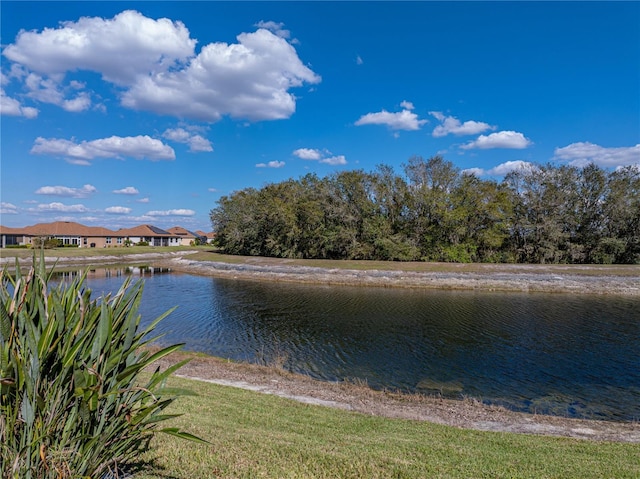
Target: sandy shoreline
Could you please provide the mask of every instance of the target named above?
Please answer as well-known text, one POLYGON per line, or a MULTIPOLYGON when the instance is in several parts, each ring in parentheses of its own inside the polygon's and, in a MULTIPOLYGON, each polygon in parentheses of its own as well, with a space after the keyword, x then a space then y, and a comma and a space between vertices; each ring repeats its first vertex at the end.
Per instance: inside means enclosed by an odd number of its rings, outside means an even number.
POLYGON ((166 264, 177 271, 228 278, 335 285, 357 285, 361 286, 440 289, 477 290, 515 292, 533 292, 640 296, 640 266, 636 276, 572 274, 569 269, 563 273, 556 267, 553 272, 546 272, 537 266, 528 269, 526 265, 489 265, 480 272, 424 272, 389 270, 359 270, 288 265, 260 264, 236 264, 208 261, 194 261, 186 257, 172 259, 166 264))

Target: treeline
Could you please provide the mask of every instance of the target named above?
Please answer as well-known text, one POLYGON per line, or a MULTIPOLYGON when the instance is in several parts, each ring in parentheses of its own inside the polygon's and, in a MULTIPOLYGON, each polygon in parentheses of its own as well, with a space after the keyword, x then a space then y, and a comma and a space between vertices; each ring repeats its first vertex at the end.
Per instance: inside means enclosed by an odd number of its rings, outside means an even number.
POLYGON ((552 165, 525 167, 510 173, 500 182, 485 180, 465 173, 439 156, 428 159, 413 156, 403 167, 403 175, 398 175, 388 165, 380 165, 371 174, 361 170, 338 172, 322 179, 314 174, 265 186, 260 189, 248 188, 221 198, 210 214, 218 245, 227 253, 291 258, 366 259, 409 261, 555 263, 640 263, 640 170, 636 167, 628 167, 609 172, 592 164, 584 168, 552 165))

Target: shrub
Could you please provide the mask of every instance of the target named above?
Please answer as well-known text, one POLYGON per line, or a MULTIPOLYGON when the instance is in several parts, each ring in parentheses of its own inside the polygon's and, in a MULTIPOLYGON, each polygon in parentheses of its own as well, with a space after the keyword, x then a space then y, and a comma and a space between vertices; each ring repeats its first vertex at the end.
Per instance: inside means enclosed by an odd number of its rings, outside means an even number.
POLYGON ((199 439, 173 428, 160 428, 160 423, 171 416, 162 413, 181 391, 164 388, 166 377, 185 363, 180 363, 162 372, 157 369, 141 376, 143 370, 159 359, 178 349, 181 345, 170 346, 153 353, 145 346, 155 339, 150 336, 155 326, 168 312, 157 319, 142 332, 139 327, 141 316, 137 313, 144 283, 127 280, 116 294, 94 299, 84 284, 86 273, 69 284, 48 288, 51 273, 46 273, 42 257, 40 263, 32 268, 25 277, 16 266, 15 278, 5 271, 1 273, 0 300, 0 445, 2 478, 98 478, 131 462, 147 449, 153 433, 164 432, 190 439, 199 439))

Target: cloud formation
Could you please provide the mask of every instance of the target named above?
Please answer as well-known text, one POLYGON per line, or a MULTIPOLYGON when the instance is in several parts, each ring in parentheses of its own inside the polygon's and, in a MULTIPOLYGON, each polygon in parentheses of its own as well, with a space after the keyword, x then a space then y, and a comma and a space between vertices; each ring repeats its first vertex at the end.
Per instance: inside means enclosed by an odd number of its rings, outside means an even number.
POLYGON ((412 103, 404 100, 401 104, 403 110, 399 112, 389 112, 383 109, 382 111, 373 113, 368 113, 360 117, 355 123, 356 126, 369 125, 385 125, 392 130, 404 130, 408 131, 419 130, 421 126, 427 122, 427 120, 420 120, 416 114, 412 112, 414 107, 412 103))
POLYGON ((40 137, 36 138, 34 145, 29 153, 40 154, 63 157, 77 164, 88 164, 90 160, 101 158, 113 158, 120 159, 125 158, 148 159, 154 161, 175 159, 175 153, 173 149, 159 140, 145 136, 123 137, 114 136, 107 138, 77 143, 73 141, 62 139, 47 139, 40 137))
POLYGON ((608 148, 588 142, 577 142, 561 148, 554 149, 554 160, 559 161, 567 161, 570 165, 582 167, 592 163, 605 168, 634 165, 640 164, 640 144, 630 147, 622 147, 608 148))
POLYGON ((442 112, 436 111, 432 111, 428 113, 442 123, 435 127, 432 133, 433 137, 442 137, 451 134, 459 136, 466 135, 474 135, 487 130, 493 130, 495 127, 483 122, 479 122, 470 120, 462 123, 456 118, 452 116, 445 116, 442 112))
POLYGON ((504 176, 513 171, 516 171, 525 168, 527 169, 536 168, 536 164, 520 160, 513 161, 508 161, 488 170, 485 170, 481 168, 471 168, 463 170, 461 174, 474 175, 479 177, 487 175, 494 176, 504 176))
POLYGON ((3 54, 10 60, 24 66, 32 71, 54 77, 75 70, 86 70, 100 73, 104 80, 123 86, 132 85, 139 75, 146 73, 157 74, 177 66, 193 56, 196 40, 190 38, 189 31, 181 21, 174 22, 165 18, 153 20, 136 11, 128 10, 120 13, 111 19, 96 17, 82 17, 76 22, 70 21, 64 22, 57 28, 46 28, 41 32, 23 30, 18 35, 14 43, 6 47, 3 54))
POLYGON ((176 128, 174 129, 167 129, 162 136, 167 139, 175 142, 187 144, 190 152, 213 152, 213 147, 210 141, 198 134, 191 133, 183 128, 176 128))
POLYGON ((0 214, 18 214, 18 210, 16 206, 14 204, 6 202, 0 202, 0 214))
POLYGON ((338 155, 336 156, 329 157, 327 158, 323 158, 319 160, 320 163, 332 165, 343 165, 348 164, 344 155, 338 155))
POLYGON ((171 209, 169 210, 155 210, 147 212, 146 216, 154 217, 161 216, 194 216, 196 211, 189 209, 171 209))
POLYGON ((257 163, 255 166, 259 168, 280 168, 286 165, 284 161, 270 161, 267 163, 257 163))
POLYGON ((323 150, 308 148, 301 148, 293 151, 293 155, 303 160, 316 161, 320 163, 332 165, 334 166, 348 164, 345 155, 334 155, 328 150, 323 150))
POLYGON ((131 195, 135 195, 139 194, 139 192, 136 188, 132 186, 129 186, 124 188, 111 191, 115 194, 131 195))
POLYGON ((113 206, 111 207, 107 207, 105 210, 106 213, 111 214, 129 214, 132 210, 131 208, 119 206, 113 206))
POLYGON ((32 119, 37 117, 39 112, 36 108, 22 106, 19 101, 6 95, 4 89, 0 89, 0 115, 18 116, 22 116, 28 119, 32 119))
POLYGON ((85 198, 98 191, 93 185, 87 184, 80 188, 74 188, 63 186, 44 186, 35 191, 35 194, 43 195, 58 196, 76 198, 85 198))
POLYGON ((525 149, 533 143, 521 133, 513 131, 501 131, 487 135, 481 135, 475 140, 461 146, 460 149, 492 149, 496 148, 515 149, 525 149))
POLYGON ((293 151, 293 155, 301 159, 308 160, 320 160, 322 157, 322 153, 320 150, 307 148, 301 148, 293 151))
POLYGON ((195 47, 197 42, 183 23, 165 18, 154 20, 136 11, 126 10, 108 20, 98 17, 83 17, 76 21, 63 22, 58 28, 46 28, 41 31, 21 31, 13 42, 2 51, 6 58, 30 71, 24 85, 33 99, 59 105, 71 111, 80 111, 90 106, 89 92, 77 90, 78 84, 63 84, 66 75, 76 71, 90 71, 99 73, 103 80, 121 87, 121 104, 127 108, 150 111, 160 114, 213 122, 226 115, 256 121, 288 118, 295 112, 296 98, 289 90, 303 85, 320 83, 321 77, 303 64, 288 38, 290 33, 276 22, 261 22, 256 32, 238 34, 236 43, 217 42, 206 45, 196 54, 195 47))
POLYGON ((82 213, 87 212, 90 210, 81 204, 68 205, 58 202, 53 202, 46 204, 38 204, 36 209, 40 212, 53 212, 76 213, 82 213))

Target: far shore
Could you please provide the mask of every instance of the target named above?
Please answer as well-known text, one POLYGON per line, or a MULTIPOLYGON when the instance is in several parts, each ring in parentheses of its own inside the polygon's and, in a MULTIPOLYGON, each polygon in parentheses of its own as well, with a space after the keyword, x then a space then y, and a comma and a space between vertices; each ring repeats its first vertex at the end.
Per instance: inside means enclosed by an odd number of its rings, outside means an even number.
MULTIPOLYGON (((179 272, 225 278, 314 284, 461 290, 586 294, 640 296, 640 265, 551 265, 434 263, 407 262, 306 260, 223 255, 208 248, 189 249, 153 248, 131 251, 127 247, 101 251, 88 250, 86 254, 78 250, 67 256, 65 250, 45 251, 45 262, 63 268, 142 263, 152 266, 163 266, 179 272)), ((0 260, 2 265, 13 266, 17 256, 21 266, 29 266, 32 256, 23 251, 18 254, 11 250, 3 250, 0 260)))

